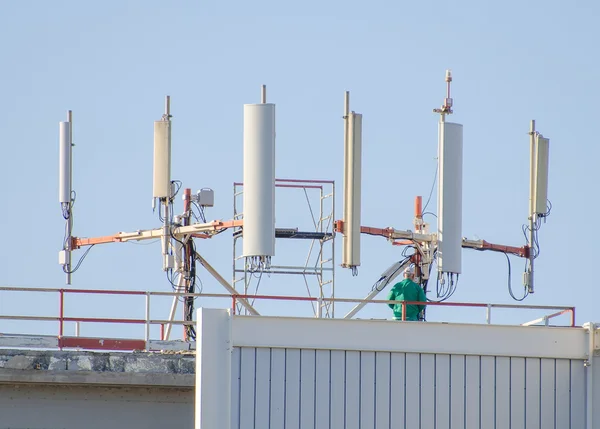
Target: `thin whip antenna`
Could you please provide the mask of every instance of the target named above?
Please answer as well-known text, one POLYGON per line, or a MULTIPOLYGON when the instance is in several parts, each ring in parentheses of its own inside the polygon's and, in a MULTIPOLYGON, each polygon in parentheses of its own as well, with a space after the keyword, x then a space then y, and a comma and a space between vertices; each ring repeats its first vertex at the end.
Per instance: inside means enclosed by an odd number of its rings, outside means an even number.
POLYGON ((452 108, 453 104, 453 100, 451 97, 451 90, 452 74, 450 69, 447 69, 445 78, 446 86, 446 97, 442 106, 438 109, 433 109, 433 112, 438 113, 441 115, 440 121, 443 122, 445 121, 445 115, 452 114, 453 112, 452 108))

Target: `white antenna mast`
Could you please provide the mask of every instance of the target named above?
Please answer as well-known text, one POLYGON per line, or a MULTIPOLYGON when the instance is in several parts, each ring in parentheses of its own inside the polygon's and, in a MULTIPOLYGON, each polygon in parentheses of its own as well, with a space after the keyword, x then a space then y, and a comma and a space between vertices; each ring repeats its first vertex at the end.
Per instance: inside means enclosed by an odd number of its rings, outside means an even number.
POLYGON ((549 156, 549 139, 545 138, 535 130, 535 120, 530 121, 530 182, 529 205, 529 235, 528 239, 530 248, 529 257, 529 265, 524 275, 524 284, 527 288, 529 293, 534 293, 534 260, 538 256, 537 233, 539 229, 539 219, 547 215, 548 206, 547 199, 549 156))
POLYGON ((66 228, 65 239, 63 243, 63 248, 59 253, 59 264, 63 265, 63 270, 66 274, 66 284, 71 285, 71 255, 73 250, 72 239, 73 214, 72 209, 74 201, 72 187, 72 149, 73 145, 72 134, 72 110, 67 111, 67 122, 59 122, 59 203, 60 201, 63 217, 66 222, 66 228))
POLYGON ((342 267, 351 268, 353 275, 357 275, 357 268, 360 264, 361 215, 361 164, 362 142, 362 115, 350 110, 349 94, 347 90, 345 94, 344 113, 344 194, 343 225, 343 248, 342 267))
POLYGON ((164 215, 163 224, 162 244, 163 264, 163 270, 167 270, 174 265, 173 257, 170 253, 170 205, 172 196, 171 181, 170 177, 171 173, 171 125, 170 102, 170 96, 167 95, 165 101, 165 112, 160 120, 154 122, 154 159, 153 182, 153 201, 158 198, 162 206, 164 215))
POLYGON ((433 111, 440 114, 439 130, 438 169, 439 178, 438 193, 438 248, 437 252, 439 277, 443 280, 443 274, 447 273, 452 283, 453 275, 461 274, 462 235, 462 162, 463 140, 463 124, 450 123, 445 120, 446 115, 452 114, 453 101, 451 97, 450 87, 452 80, 451 70, 446 70, 445 80, 447 87, 446 97, 441 108, 433 111))

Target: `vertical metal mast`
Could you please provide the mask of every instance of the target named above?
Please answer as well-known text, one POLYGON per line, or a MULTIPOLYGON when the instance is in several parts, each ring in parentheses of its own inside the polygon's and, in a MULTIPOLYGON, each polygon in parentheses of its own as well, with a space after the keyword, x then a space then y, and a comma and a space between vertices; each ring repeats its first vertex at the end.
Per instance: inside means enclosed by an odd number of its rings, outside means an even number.
POLYGON ((535 144, 536 135, 535 126, 535 120, 531 120, 530 125, 530 187, 529 210, 529 253, 529 267, 525 277, 525 285, 530 293, 534 293, 534 272, 535 246, 534 248, 535 230, 537 217, 535 211, 535 187, 536 167, 535 144))
POLYGON ((73 165, 72 157, 73 137, 73 119, 72 110, 68 110, 67 115, 67 121, 69 124, 69 152, 70 150, 69 160, 70 164, 69 169, 69 188, 71 192, 69 206, 69 216, 67 220, 67 239, 66 248, 67 252, 66 267, 66 284, 71 286, 71 269, 72 241, 73 213, 72 182, 73 183, 72 175, 73 165))
MULTIPOLYGON (((163 265, 163 269, 167 269, 170 268, 169 256, 170 236, 170 212, 169 207, 172 196, 172 191, 169 176, 168 183, 168 194, 164 200, 164 215, 163 238, 162 242, 164 259, 163 265)), ((168 162, 170 167, 171 134, 170 129, 170 96, 167 95, 165 101, 165 113, 161 121, 169 122, 167 138, 168 140, 167 144, 169 153, 168 156, 168 162)))
POLYGON ((73 215, 72 210, 74 201, 72 187, 72 149, 73 145, 72 132, 72 111, 67 111, 67 121, 59 123, 59 200, 61 207, 63 217, 66 223, 65 230, 65 236, 62 249, 59 253, 59 264, 61 264, 66 275, 66 284, 71 285, 72 263, 72 254, 73 248, 72 241, 73 215))

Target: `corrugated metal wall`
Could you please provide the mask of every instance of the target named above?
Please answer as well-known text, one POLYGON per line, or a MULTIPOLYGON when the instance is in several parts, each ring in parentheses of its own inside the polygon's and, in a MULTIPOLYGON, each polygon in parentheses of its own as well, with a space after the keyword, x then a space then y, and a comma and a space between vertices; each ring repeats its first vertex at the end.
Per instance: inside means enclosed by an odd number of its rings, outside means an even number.
POLYGON ((334 429, 417 429, 479 428, 484 429, 580 429, 585 427, 585 380, 583 361, 577 360, 431 354, 236 347, 233 354, 232 369, 232 428, 281 429, 329 428, 334 429))

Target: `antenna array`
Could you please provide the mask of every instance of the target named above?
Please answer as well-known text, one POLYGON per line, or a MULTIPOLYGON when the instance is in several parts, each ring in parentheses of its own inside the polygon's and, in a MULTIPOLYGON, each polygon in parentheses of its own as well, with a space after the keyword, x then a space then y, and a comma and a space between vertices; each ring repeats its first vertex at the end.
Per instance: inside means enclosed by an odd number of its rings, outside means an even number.
MULTIPOLYGON (((483 240, 468 240, 462 237, 462 195, 463 125, 446 121, 446 116, 453 113, 451 90, 452 74, 448 69, 445 76, 446 94, 442 107, 433 111, 439 114, 438 134, 438 219, 436 232, 429 232, 429 226, 423 219, 422 198, 417 196, 415 204, 414 231, 361 226, 361 191, 362 125, 363 115, 350 110, 350 94, 346 91, 344 106, 344 201, 343 219, 335 221, 335 229, 329 234, 322 215, 314 231, 303 232, 296 229, 277 229, 275 222, 275 156, 275 104, 266 102, 266 86, 261 86, 261 103, 244 105, 244 127, 243 142, 244 160, 243 183, 236 183, 234 187, 243 186, 243 213, 238 213, 234 203, 234 220, 206 222, 203 210, 214 205, 214 192, 204 187, 194 195, 189 187, 183 190, 183 213, 175 215, 174 200, 183 185, 171 178, 172 123, 170 96, 166 96, 164 113, 154 126, 153 210, 159 203, 160 228, 93 238, 72 237, 74 192, 72 188, 72 112, 68 113, 68 120, 59 124, 59 199, 67 233, 58 259, 67 275, 67 284, 71 284, 72 265, 71 252, 82 247, 111 242, 135 241, 160 238, 163 270, 178 294, 193 293, 196 287, 196 262, 206 269, 233 296, 240 294, 235 287, 237 268, 234 260, 234 285, 227 282, 196 250, 194 238, 212 238, 227 229, 234 228, 234 256, 236 238, 243 238, 244 273, 272 272, 271 258, 275 257, 276 238, 316 239, 322 243, 335 239, 335 232, 343 234, 343 250, 342 267, 349 268, 355 276, 360 263, 360 234, 380 235, 395 244, 405 246, 402 259, 383 272, 367 299, 372 299, 407 267, 413 265, 419 282, 427 293, 432 266, 437 263, 437 298, 442 301, 452 296, 462 269, 462 248, 494 251, 526 258, 529 262, 523 279, 527 294, 533 292, 533 276, 534 260, 539 254, 537 235, 540 227, 540 220, 549 214, 547 198, 549 140, 535 131, 535 121, 530 124, 530 150, 531 164, 528 239, 526 246, 516 247, 489 243, 483 240), (193 223, 194 209, 200 211, 198 222, 193 223), (406 254, 406 249, 412 249, 413 254, 406 254)), ((188 296, 183 300, 186 319, 191 321, 194 302, 188 296)), ((248 314, 259 315, 252 304, 242 297, 236 299, 248 314)), ((194 339, 195 334, 191 323, 185 328, 185 337, 194 339)), ((366 301, 352 309, 345 317, 353 317, 365 305, 366 301)), ((174 296, 169 320, 173 320, 179 296, 174 296)), ((288 183, 301 181, 288 180, 284 187, 302 187, 288 183)), ((277 266, 273 272, 292 274, 299 273, 282 271, 277 266)), ((323 196, 321 187, 321 212, 324 199, 334 195, 323 196)), ((172 327, 168 325, 165 332, 168 340, 172 327)), ((322 305, 316 314, 320 318, 322 305)), ((321 184, 334 182, 312 181, 321 184)), ((333 273, 330 287, 333 292, 333 273)), ((334 212, 332 203, 331 223, 334 212)))

